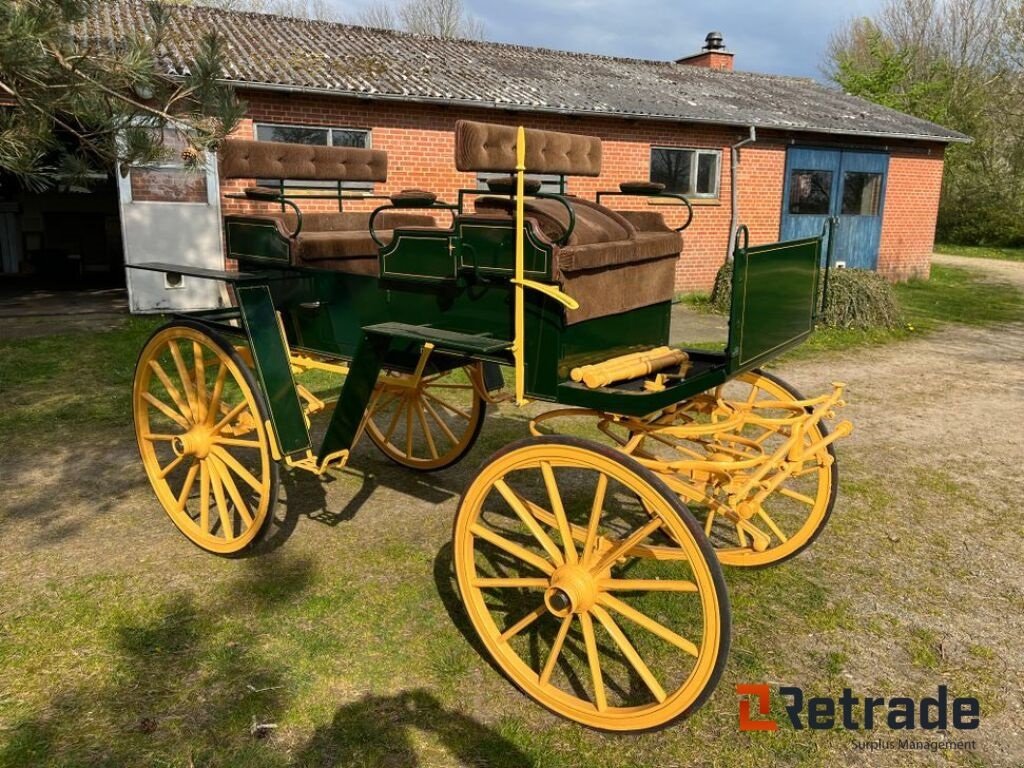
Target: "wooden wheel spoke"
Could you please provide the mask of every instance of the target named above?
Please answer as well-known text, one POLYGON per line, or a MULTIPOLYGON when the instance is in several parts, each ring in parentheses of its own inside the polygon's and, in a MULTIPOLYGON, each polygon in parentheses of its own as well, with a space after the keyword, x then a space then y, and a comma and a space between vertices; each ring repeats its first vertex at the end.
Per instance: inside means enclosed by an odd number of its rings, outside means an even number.
POLYGON ((605 711, 607 707, 607 701, 604 683, 592 620, 589 613, 581 613, 580 618, 583 631, 584 639, 594 690, 595 705, 599 711, 605 711))
POLYGON ((182 416, 189 420, 194 420, 194 415, 191 407, 182 396, 156 358, 149 361, 149 367, 156 375, 178 409, 182 416))
POLYGON ((548 575, 554 572, 554 567, 547 561, 505 537, 485 527, 479 523, 475 523, 470 530, 472 534, 488 542, 511 555, 548 575))
POLYGON ((187 431, 191 426, 186 417, 175 411, 169 406, 150 392, 143 392, 141 395, 142 399, 162 413, 166 417, 177 424, 187 431))
POLYGON ((397 406, 387 429, 384 435, 384 442, 389 442, 397 427, 400 417, 408 405, 408 400, 404 395, 399 398, 399 402, 397 406))
POLYGON ((377 400, 370 408, 370 415, 374 416, 383 410, 392 403, 393 403, 401 397, 401 393, 387 392, 382 390, 383 394, 379 395, 377 400))
POLYGON ((172 357, 180 379, 186 400, 190 408, 191 414, 193 421, 198 421, 199 413, 196 403, 196 397, 189 372, 184 362, 178 342, 172 339, 168 343, 168 347, 172 357))
POLYGON ((698 589, 697 584, 689 580, 651 579, 621 579, 611 578, 598 581, 598 588, 607 591, 666 591, 696 593, 698 589))
POLYGON ((239 404, 230 409, 212 429, 213 434, 217 435, 229 425, 233 421, 240 416, 248 409, 249 405, 246 400, 242 400, 239 404))
POLYGON ((199 472, 199 464, 193 461, 189 468, 180 492, 176 498, 177 510, 180 512, 184 510, 196 478, 199 472))
POLYGON ((471 415, 449 403, 448 402, 437 397, 429 392, 424 391, 423 395, 432 401, 437 403, 446 409, 468 421, 472 421, 471 415))
POLYGON ((524 500, 509 487, 505 481, 503 479, 495 481, 494 486, 524 524, 530 531, 555 564, 559 566, 565 563, 565 558, 555 543, 541 527, 525 505, 524 500))
POLYGON ((612 549, 603 555, 597 565, 590 569, 594 572, 598 572, 611 565, 639 545, 662 525, 662 520, 656 516, 646 524, 632 533, 625 539, 613 544, 612 549))
POLYGON ((547 612, 546 604, 542 603, 535 609, 522 618, 503 632, 499 638, 502 643, 507 642, 513 637, 521 632, 536 621, 547 612))
POLYGON ((210 529, 210 476, 208 462, 204 461, 199 463, 201 468, 200 511, 200 525, 201 531, 205 534, 209 533, 210 529))
POLYGON ((608 483, 607 475, 600 473, 598 478, 583 545, 582 554, 582 561, 586 566, 595 551, 599 526, 604 507, 608 483))
POLYGON ((233 503, 238 514, 242 518, 246 528, 253 524, 253 518, 232 477, 229 468, 221 461, 215 457, 211 457, 214 464, 220 477, 221 481, 233 503))
POLYGON ((659 637, 694 657, 699 656, 699 651, 696 645, 655 620, 635 609, 631 606, 607 593, 602 593, 599 598, 599 602, 604 606, 618 613, 659 637))
POLYGON ((186 459, 184 455, 177 456, 165 466, 160 471, 158 475, 160 479, 164 479, 186 459))
POLYGON ((593 606, 592 612, 612 638, 618 647, 659 703, 664 702, 667 697, 666 692, 624 633, 608 612, 600 606, 593 606))
POLYGON ((238 438, 230 438, 217 436, 213 442, 218 445, 245 448, 262 448, 263 444, 261 441, 238 438))
POLYGON ((429 402, 425 398, 422 403, 428 413, 441 429, 453 446, 457 446, 460 442, 448 425, 429 402))
POLYGON ((779 494, 813 507, 817 503, 815 499, 809 496, 780 485, 776 490, 779 494))
POLYGON ((407 400, 406 411, 406 424, 405 447, 405 455, 408 457, 413 457, 413 439, 414 435, 413 430, 413 421, 414 399, 411 394, 407 400))
POLYGON ((758 509, 757 514, 771 530, 779 540, 780 542, 784 543, 788 541, 788 538, 777 524, 763 509, 758 509))
POLYGON ((197 342, 193 340, 193 351, 195 378, 196 406, 197 406, 196 421, 202 423, 205 417, 206 398, 207 394, 206 389, 206 379, 205 362, 201 345, 197 342))
POLYGON ((710 537, 713 528, 713 524, 717 513, 714 508, 709 508, 708 511, 704 526, 705 535, 710 537))
POLYGON ((548 657, 544 666, 538 677, 538 682, 542 685, 548 684, 557 662, 564 644, 565 640, 573 622, 574 614, 571 613, 564 618, 554 641, 549 652, 548 657))
POLYGON ((207 409, 206 419, 206 423, 211 423, 217 416, 223 394, 223 390, 228 372, 227 366, 222 362, 220 362, 217 374, 214 383, 207 409))
POLYGON ((162 433, 148 433, 141 435, 143 439, 149 442, 169 442, 180 436, 180 435, 162 433))
POLYGON ((226 501, 221 477, 214 460, 208 460, 210 478, 221 524, 222 531, 226 540, 231 541, 234 537, 233 519, 226 501))
POLYGON ((573 539, 572 533, 557 484, 554 475, 553 468, 549 462, 540 462, 541 470, 552 509, 555 517, 565 553, 566 562, 573 564, 578 563, 578 556, 573 539))
POLYGON ((690 559, 681 548, 676 547, 652 545, 645 545, 641 544, 632 548, 624 554, 628 557, 650 559, 658 561, 686 561, 690 559))
POLYGON ((477 577, 473 583, 475 587, 483 589, 494 588, 546 589, 549 584, 549 580, 545 578, 513 577, 477 577))
POLYGON ((430 454, 433 459, 439 458, 439 453, 436 446, 431 429, 428 424, 424 408, 421 400, 416 400, 417 416, 424 434, 430 454))
POLYGON ((229 467, 233 472, 256 492, 261 493, 264 489, 263 484, 255 477, 233 456, 227 451, 217 445, 211 446, 211 454, 214 455, 229 467))

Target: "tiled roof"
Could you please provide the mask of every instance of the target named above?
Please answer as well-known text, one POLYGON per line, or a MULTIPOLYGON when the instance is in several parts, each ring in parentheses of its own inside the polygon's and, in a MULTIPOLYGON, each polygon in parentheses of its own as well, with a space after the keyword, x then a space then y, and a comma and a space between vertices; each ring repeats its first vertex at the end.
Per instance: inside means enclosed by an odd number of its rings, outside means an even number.
MULTIPOLYGON (((810 79, 742 72, 726 72, 668 62, 617 58, 487 42, 445 39, 334 23, 222 10, 192 4, 172 6, 163 59, 170 73, 181 73, 205 31, 219 30, 227 45, 226 78, 249 87, 282 88, 340 95, 517 110, 628 117, 846 135, 920 139, 944 142, 968 140, 963 134, 826 87, 810 79)), ((150 23, 144 0, 103 0, 79 33, 98 42, 115 40, 150 23)))

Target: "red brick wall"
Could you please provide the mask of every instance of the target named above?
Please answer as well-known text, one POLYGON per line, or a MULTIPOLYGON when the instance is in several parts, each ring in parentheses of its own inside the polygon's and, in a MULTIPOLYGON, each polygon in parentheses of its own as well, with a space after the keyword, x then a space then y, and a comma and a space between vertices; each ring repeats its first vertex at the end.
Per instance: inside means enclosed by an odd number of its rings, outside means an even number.
MULTIPOLYGON (((599 178, 570 178, 569 192, 591 198, 596 191, 616 189, 621 181, 649 178, 650 146, 721 149, 719 200, 696 202, 694 223, 684 234, 684 249, 675 274, 677 291, 708 290, 729 246, 730 200, 729 145, 747 136, 744 130, 719 127, 603 118, 586 118, 466 109, 265 92, 245 92, 250 111, 238 130, 239 137, 252 138, 254 122, 308 125, 372 130, 372 146, 389 153, 389 180, 374 190, 384 194, 408 188, 426 188, 453 202, 459 188, 476 186, 475 175, 455 171, 453 129, 457 119, 473 119, 595 135, 603 139, 603 172, 599 178)), ((938 200, 938 187, 930 184, 935 172, 941 180, 942 156, 929 158, 930 165, 909 152, 893 155, 880 265, 887 276, 900 277, 926 270, 938 200), (917 187, 914 178, 925 172, 930 183, 917 187)), ((757 143, 742 148, 739 178, 739 220, 751 229, 751 243, 772 242, 779 238, 786 142, 783 136, 762 132, 757 143)), ((336 202, 304 202, 305 210, 336 210, 336 202)), ((225 200, 225 211, 251 210, 248 202, 225 200)), ((222 181, 225 191, 237 190, 251 183, 247 180, 222 181)), ((346 202, 347 210, 371 209, 377 202, 346 202)), ((669 223, 680 221, 680 211, 664 209, 669 223)), ((645 205, 641 200, 620 199, 614 205, 645 205)))
POLYGON ((880 273, 893 280, 905 280, 912 277, 928 277, 934 240, 943 173, 944 149, 942 145, 934 145, 929 154, 927 150, 893 150, 890 159, 886 190, 881 243, 877 268, 880 273))

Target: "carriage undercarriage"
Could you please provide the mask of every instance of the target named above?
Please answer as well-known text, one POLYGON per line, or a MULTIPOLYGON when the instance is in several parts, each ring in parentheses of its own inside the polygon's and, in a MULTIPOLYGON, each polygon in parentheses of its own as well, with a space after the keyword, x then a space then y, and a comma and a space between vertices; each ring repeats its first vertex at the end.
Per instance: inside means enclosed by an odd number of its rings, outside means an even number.
MULTIPOLYGON (((757 366, 803 339, 813 327, 822 238, 736 250, 730 340, 723 353, 673 349, 667 343, 668 300, 633 306, 620 294, 603 316, 567 290, 591 291, 603 268, 655 278, 665 274, 667 232, 642 230, 623 217, 631 251, 571 247, 576 216, 584 228, 610 214, 600 206, 538 192, 527 205, 524 172, 594 173, 594 139, 574 159, 579 137, 508 129, 470 124, 457 136, 471 156, 504 141, 504 156, 477 161, 462 170, 514 171, 518 186, 481 214, 465 215, 461 198, 450 230, 395 227, 391 242, 380 245, 378 277, 324 272, 279 256, 269 226, 250 216, 227 227, 241 271, 214 275, 234 289, 237 307, 179 318, 155 333, 141 353, 133 396, 142 460, 161 504, 181 532, 206 551, 233 556, 254 546, 274 516, 281 467, 320 475, 346 465, 364 436, 391 460, 414 471, 444 470, 467 455, 480 432, 488 407, 503 402, 551 404, 529 422, 531 436, 505 447, 481 466, 464 493, 454 523, 452 563, 470 621, 493 659, 517 686, 551 711, 597 729, 635 731, 661 727, 695 710, 713 690, 726 660, 730 628, 728 600, 719 564, 762 567, 796 556, 820 534, 836 502, 837 468, 833 444, 852 430, 848 421, 827 428, 843 405, 843 384, 810 399, 757 366), (561 161, 526 159, 533 140, 567 148, 561 161), (567 207, 569 221, 560 234, 539 234, 552 208, 567 207), (337 395, 329 398, 307 379, 345 379, 337 395), (314 453, 310 428, 323 421, 323 445, 314 453), (504 391, 501 366, 512 368, 513 392, 504 391), (573 259, 591 261, 574 273, 573 259)), ((419 199, 416 206, 453 212, 456 207, 419 199)), ((288 249, 294 249, 303 220, 300 213, 288 249)), ((656 196, 659 192, 623 187, 623 193, 656 196)))

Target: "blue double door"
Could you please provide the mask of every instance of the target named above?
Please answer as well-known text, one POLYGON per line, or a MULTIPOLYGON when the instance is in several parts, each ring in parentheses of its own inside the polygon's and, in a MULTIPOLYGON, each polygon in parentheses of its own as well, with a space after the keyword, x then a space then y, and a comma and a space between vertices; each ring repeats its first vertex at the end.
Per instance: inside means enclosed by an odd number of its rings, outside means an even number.
POLYGON ((834 264, 851 268, 874 269, 878 259, 889 157, 886 153, 798 147, 790 147, 787 153, 781 232, 782 241, 819 235, 829 217, 839 220, 832 233, 835 238, 834 264))

